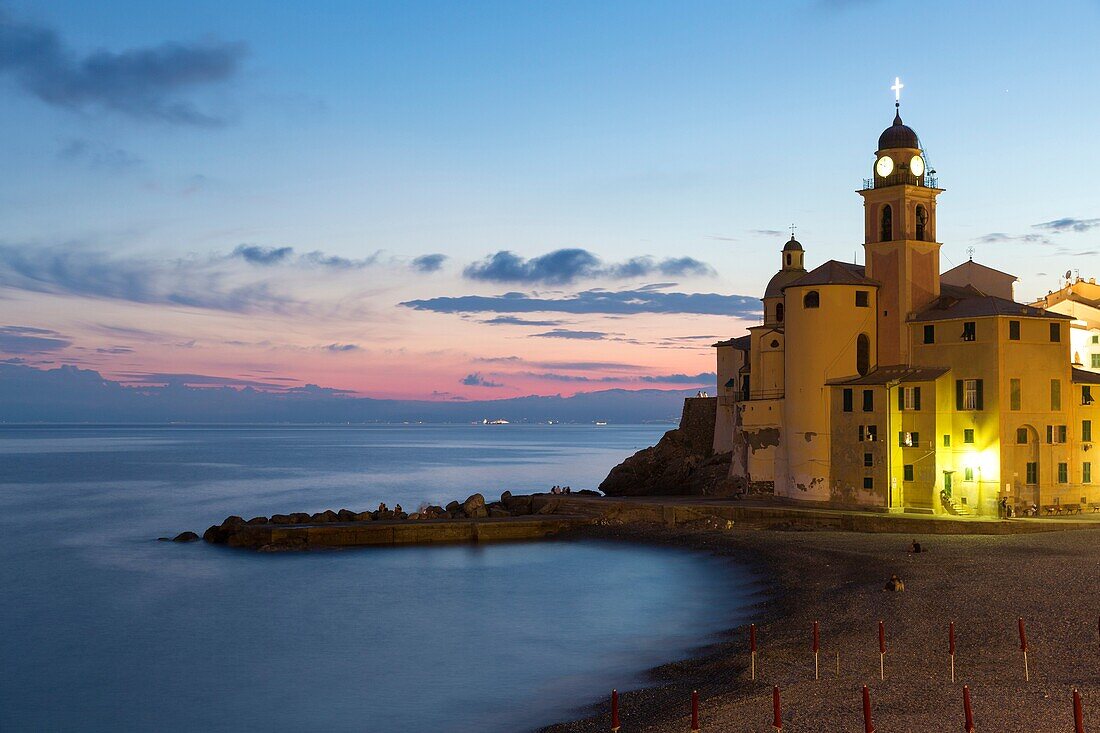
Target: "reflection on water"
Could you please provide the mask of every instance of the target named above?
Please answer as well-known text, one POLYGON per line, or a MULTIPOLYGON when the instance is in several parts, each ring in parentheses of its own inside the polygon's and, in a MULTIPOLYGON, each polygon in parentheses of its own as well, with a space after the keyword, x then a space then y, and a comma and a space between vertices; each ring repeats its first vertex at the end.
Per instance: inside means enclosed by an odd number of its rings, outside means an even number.
POLYGON ((686 553, 591 542, 388 549, 261 555, 198 544, 157 543, 153 538, 187 529, 199 531, 225 515, 372 507, 382 500, 414 507, 422 501, 442 502, 479 489, 494 498, 502 489, 529 490, 557 483, 590 488, 623 456, 655 441, 665 427, 477 426, 376 426, 297 428, 0 428, 0 514, 6 550, 0 558, 5 659, 0 668, 0 730, 148 730, 517 731, 556 719, 601 697, 610 686, 628 687, 648 666, 677 657, 716 631, 732 625, 752 590, 750 577, 720 560, 686 553))

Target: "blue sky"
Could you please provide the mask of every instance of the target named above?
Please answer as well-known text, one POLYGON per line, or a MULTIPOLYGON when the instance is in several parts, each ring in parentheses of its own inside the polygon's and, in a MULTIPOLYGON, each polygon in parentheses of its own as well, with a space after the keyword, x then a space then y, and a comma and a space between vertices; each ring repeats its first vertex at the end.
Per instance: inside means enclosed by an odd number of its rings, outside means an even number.
MULTIPOLYGON (((647 377, 703 373, 714 368, 706 338, 739 335, 752 316, 736 300, 725 317, 706 309, 643 313, 522 310, 529 324, 399 305, 464 296, 591 300, 591 290, 759 296, 792 221, 813 265, 830 258, 850 260, 862 241, 861 200, 852 192, 870 172, 877 135, 893 118, 891 80, 903 78, 902 117, 919 132, 943 186, 938 227, 946 266, 963 261, 970 246, 984 263, 1020 274, 1019 300, 1045 292, 1067 268, 1097 275, 1095 155, 1098 2, 906 3, 870 0, 749 3, 685 3, 39 2, 0 1, 8 46, 0 45, 0 218, 2 327, 51 331, 41 338, 70 346, 6 352, 33 365, 79 364, 116 376, 181 372, 236 378, 264 370, 291 379, 386 396, 484 396, 558 392, 569 375, 627 387, 647 377), (182 76, 113 76, 107 88, 65 74, 105 51, 113 60, 164 48, 187 50, 182 76), (48 79, 11 56, 13 30, 52 34, 58 74, 48 79), (559 260, 532 260, 562 249, 582 250, 596 259, 562 279, 533 277, 559 260), (478 277, 489 256, 505 251, 517 260, 511 279, 478 277), (604 368, 546 370, 533 363, 605 363, 604 368), (286 256, 247 260, 247 248, 286 256), (1063 218, 1079 226, 1036 227, 1063 218)), ((28 331, 11 331, 9 344, 25 344, 28 331)))

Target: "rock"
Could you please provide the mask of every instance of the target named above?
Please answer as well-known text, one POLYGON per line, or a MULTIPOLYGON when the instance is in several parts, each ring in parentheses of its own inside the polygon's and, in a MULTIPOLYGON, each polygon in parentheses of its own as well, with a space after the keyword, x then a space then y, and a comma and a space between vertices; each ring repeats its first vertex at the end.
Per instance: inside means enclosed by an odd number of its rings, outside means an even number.
POLYGON ((600 485, 599 490, 609 496, 701 495, 728 496, 738 493, 736 483, 729 477, 732 453, 714 454, 710 448, 690 439, 680 428, 666 432, 655 446, 641 450, 614 468, 600 485))
POLYGON ((506 490, 501 494, 500 501, 503 504, 507 502, 507 500, 513 496, 510 491, 506 490))
POLYGON ((457 509, 448 513, 451 519, 462 519, 467 518, 461 507, 457 509))
POLYGON ((355 521, 356 513, 352 512, 347 509, 342 509, 337 512, 338 520, 346 522, 355 521))
POLYGON ((326 511, 313 514, 310 518, 310 523, 328 523, 340 521, 340 517, 336 513, 331 510, 326 510, 326 511))
POLYGON ((408 513, 402 511, 400 512, 393 512, 393 519, 398 520, 405 520, 409 518, 408 513))
POLYGON ((445 509, 437 505, 430 505, 425 508, 423 513, 428 519, 445 518, 449 516, 445 509))
POLYGON ((158 536, 157 541, 166 542, 171 541, 171 538, 167 537, 159 537, 158 536))
POLYGON ((234 515, 229 517, 228 517, 221 523, 220 527, 224 530, 228 530, 232 531, 244 526, 247 524, 243 518, 239 516, 234 515))
POLYGON ((374 519, 372 512, 361 512, 354 515, 354 521, 370 521, 374 519))
POLYGON ((250 519, 245 523, 248 525, 253 525, 268 524, 269 522, 268 518, 263 516, 258 516, 250 519))
POLYGON ((291 524, 305 524, 310 522, 311 518, 309 514, 302 512, 297 512, 289 515, 291 520, 291 524))
POLYGON ((465 515, 470 518, 482 518, 488 516, 485 501, 483 495, 479 493, 475 493, 466 499, 462 505, 462 509, 465 515))
POLYGON ((502 497, 502 502, 505 509, 509 511, 512 515, 522 515, 532 513, 532 496, 517 496, 511 495, 506 498, 502 497))
POLYGON ((493 506, 488 509, 488 517, 508 517, 512 516, 510 512, 505 509, 499 507, 493 506))
POLYGON ((452 514, 456 511, 462 510, 462 505, 456 501, 452 501, 447 504, 445 508, 447 512, 452 514))
POLYGON ((597 491, 587 489, 583 489, 573 493, 578 495, 591 496, 600 496, 600 493, 597 491))
POLYGON ((285 514, 277 514, 271 516, 270 521, 273 524, 281 524, 283 525, 292 523, 292 520, 290 516, 285 514))
POLYGON ((218 525, 213 525, 207 529, 202 536, 203 540, 209 543, 218 544, 224 544, 228 537, 228 533, 223 531, 218 525))
POLYGON ((172 539, 173 542, 193 542, 199 540, 200 538, 194 531, 183 531, 172 539))

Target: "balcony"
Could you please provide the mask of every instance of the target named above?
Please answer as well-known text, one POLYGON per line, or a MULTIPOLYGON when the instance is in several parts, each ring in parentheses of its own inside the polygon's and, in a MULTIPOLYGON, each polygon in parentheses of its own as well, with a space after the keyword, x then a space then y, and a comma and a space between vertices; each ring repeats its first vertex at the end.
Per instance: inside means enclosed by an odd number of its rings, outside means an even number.
POLYGON ((863 179, 862 190, 866 190, 899 185, 910 185, 935 189, 939 188, 937 177, 928 174, 918 177, 907 171, 899 170, 884 178, 877 176, 863 179))

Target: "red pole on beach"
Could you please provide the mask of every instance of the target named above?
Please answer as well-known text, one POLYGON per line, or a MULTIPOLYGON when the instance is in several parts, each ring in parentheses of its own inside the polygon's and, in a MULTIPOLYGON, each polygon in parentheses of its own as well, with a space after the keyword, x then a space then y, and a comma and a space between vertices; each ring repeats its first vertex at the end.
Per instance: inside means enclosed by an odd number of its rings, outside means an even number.
POLYGON ((1022 617, 1018 619, 1018 627, 1020 643, 1020 647, 1023 655, 1025 674, 1025 681, 1029 683, 1029 674, 1027 656, 1028 649, 1024 619, 1022 617))
POLYGON ((955 681, 955 653, 956 649, 955 634, 955 625, 952 620, 949 624, 949 649, 951 672, 951 680, 953 684, 955 681))
POLYGON ((862 689, 863 705, 863 712, 865 728, 865 733, 875 733, 875 729, 872 721, 871 710, 870 695, 868 687, 865 684, 862 689))
POLYGON ((691 698, 692 717, 691 728, 691 733, 699 733, 700 729, 698 719, 698 692, 693 690, 691 698))
POLYGON ((756 653, 757 649, 756 630, 755 624, 750 624, 750 646, 751 668, 751 678, 754 682, 756 678, 756 653))
POLYGON ((1073 705, 1074 711, 1075 733, 1085 733, 1082 704, 1080 694, 1078 690, 1074 687, 1073 692, 1073 705))
POLYGON ((881 619, 879 622, 879 639, 880 661, 880 680, 884 680, 884 658, 886 650, 885 632, 884 623, 881 619))
POLYGON ((815 680, 819 679, 819 621, 813 621, 813 628, 812 649, 814 654, 815 664, 815 680))
POLYGON ((782 728, 781 700, 780 695, 780 689, 777 685, 773 687, 773 726, 775 730, 781 732, 782 728))
POLYGON ((611 733, 618 733, 620 729, 619 712, 619 703, 617 690, 613 689, 611 695, 611 733))
POLYGON ((964 685, 963 689, 963 693, 965 720, 965 728, 966 733, 974 733, 975 730, 971 706, 969 686, 964 685))

